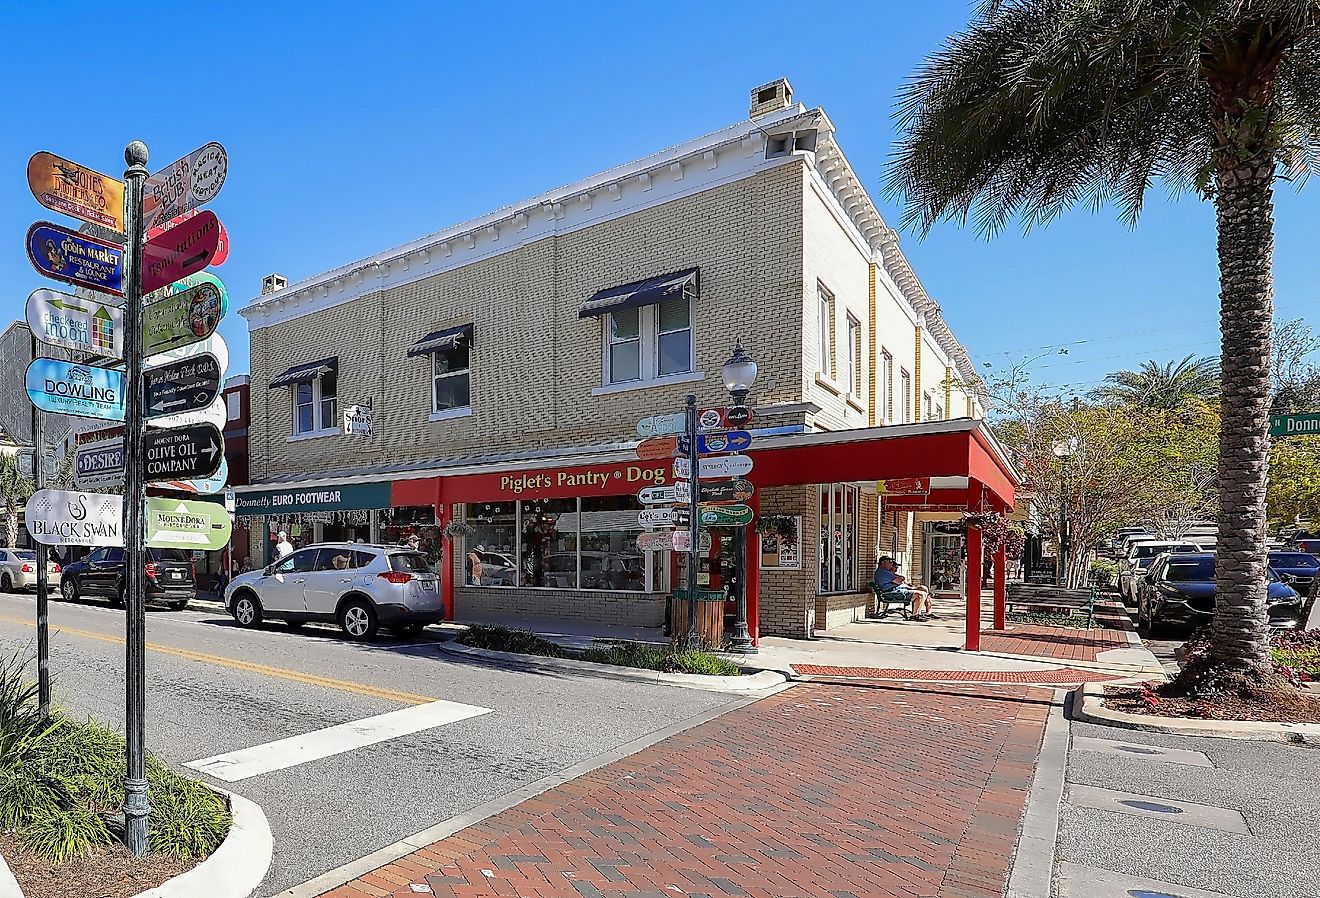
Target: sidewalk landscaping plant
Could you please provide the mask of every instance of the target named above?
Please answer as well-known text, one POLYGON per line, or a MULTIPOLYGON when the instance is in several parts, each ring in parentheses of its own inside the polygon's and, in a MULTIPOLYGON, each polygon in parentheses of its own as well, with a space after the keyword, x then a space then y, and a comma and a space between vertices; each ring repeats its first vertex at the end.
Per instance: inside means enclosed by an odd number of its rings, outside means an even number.
POLYGON ((93 721, 78 722, 56 708, 45 718, 39 712, 36 685, 26 675, 28 666, 19 656, 0 662, 0 849, 29 898, 87 894, 82 888, 88 882, 107 883, 96 895, 111 898, 136 894, 187 869, 212 852, 226 837, 232 819, 224 799, 201 783, 178 776, 156 758, 148 757, 150 854, 142 861, 134 861, 116 839, 114 817, 119 812, 125 773, 124 738, 93 721), (123 882, 124 889, 113 887, 112 882, 123 882))
POLYGON ((677 649, 666 645, 621 641, 575 653, 528 630, 486 625, 473 625, 455 641, 462 645, 491 650, 557 658, 565 658, 649 670, 735 677, 743 672, 738 665, 711 653, 698 650, 677 649))

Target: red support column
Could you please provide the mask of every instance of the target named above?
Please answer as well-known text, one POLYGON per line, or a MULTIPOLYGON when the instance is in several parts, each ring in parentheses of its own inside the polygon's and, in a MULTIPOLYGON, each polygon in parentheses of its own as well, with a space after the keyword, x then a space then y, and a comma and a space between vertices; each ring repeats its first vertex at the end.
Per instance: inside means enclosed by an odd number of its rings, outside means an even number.
MULTIPOLYGON (((759 645, 759 595, 760 545, 754 524, 743 528, 746 540, 744 551, 747 614, 748 629, 754 645, 759 645)), ((748 503, 754 514, 754 521, 759 515, 759 494, 753 494, 748 503)))
MULTIPOLYGON (((445 620, 454 621, 454 572, 455 560, 454 555, 455 539, 448 539, 449 553, 442 552, 441 595, 444 608, 445 620)), ((439 524, 443 535, 452 518, 452 505, 443 501, 443 487, 438 484, 436 502, 439 524)))
POLYGON ((979 650, 981 623, 981 584, 983 573, 982 536, 980 529, 968 527, 966 533, 967 562, 966 567, 967 572, 966 593, 967 602, 964 650, 979 650))
POLYGON ((994 618, 993 629, 1003 631, 1006 627, 1005 615, 1006 597, 1006 547, 1002 544, 994 553, 994 605, 993 610, 994 618))

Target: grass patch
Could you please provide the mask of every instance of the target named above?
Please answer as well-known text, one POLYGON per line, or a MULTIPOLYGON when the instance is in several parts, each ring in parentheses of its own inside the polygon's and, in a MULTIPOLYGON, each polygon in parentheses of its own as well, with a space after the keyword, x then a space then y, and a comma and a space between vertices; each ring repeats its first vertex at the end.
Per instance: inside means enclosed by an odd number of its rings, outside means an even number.
MULTIPOLYGON (((22 846, 55 866, 86 856, 114 840, 105 818, 119 810, 125 773, 124 738, 94 721, 78 722, 55 708, 47 720, 39 716, 36 685, 26 677, 26 664, 16 657, 0 662, 0 828, 14 832, 22 846)), ((225 800, 202 784, 179 776, 154 757, 148 759, 150 849, 180 860, 199 859, 211 853, 226 836, 232 821, 225 800)))
POLYGON ((473 625, 456 639, 457 644, 482 649, 557 658, 566 658, 572 656, 566 649, 539 636, 530 630, 488 625, 473 625))
POLYGON ((1271 654, 1273 663, 1276 669, 1282 668, 1294 678, 1304 681, 1320 681, 1320 631, 1281 631, 1271 635, 1271 654))
POLYGON ((1086 621, 1086 614, 1074 615, 1055 612, 1035 611, 1037 612, 1026 612, 1010 613, 1006 615, 1006 621, 1012 623, 1067 627, 1085 627, 1086 621))
POLYGON ((488 650, 526 654, 545 657, 566 658, 641 669, 723 676, 736 676, 742 673, 741 668, 732 662, 711 653, 698 650, 678 650, 666 645, 631 642, 620 642, 587 649, 579 653, 572 652, 527 630, 498 626, 474 625, 456 640, 459 644, 488 650))

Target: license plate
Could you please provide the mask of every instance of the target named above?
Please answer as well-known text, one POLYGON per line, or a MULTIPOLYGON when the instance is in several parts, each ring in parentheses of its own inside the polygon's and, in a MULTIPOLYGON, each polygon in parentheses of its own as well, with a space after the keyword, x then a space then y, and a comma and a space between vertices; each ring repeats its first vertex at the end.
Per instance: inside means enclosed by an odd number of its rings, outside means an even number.
POLYGON ((171 578, 177 580, 182 580, 184 575, 180 572, 171 572, 171 578))
POLYGON ((425 580, 421 582, 421 588, 425 591, 435 591, 436 586, 434 581, 425 580))

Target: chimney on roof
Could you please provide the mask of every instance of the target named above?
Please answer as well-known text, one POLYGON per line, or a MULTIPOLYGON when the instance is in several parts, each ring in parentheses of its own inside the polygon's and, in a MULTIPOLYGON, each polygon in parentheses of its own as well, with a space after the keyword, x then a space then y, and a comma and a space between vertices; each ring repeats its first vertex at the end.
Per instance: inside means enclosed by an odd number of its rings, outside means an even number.
POLYGON ((790 107, 792 103, 792 86, 786 78, 782 78, 756 88, 751 93, 751 100, 749 116, 753 119, 790 107))
POLYGON ((270 274, 263 278, 261 294, 264 296, 285 288, 288 284, 287 278, 280 274, 270 274))

